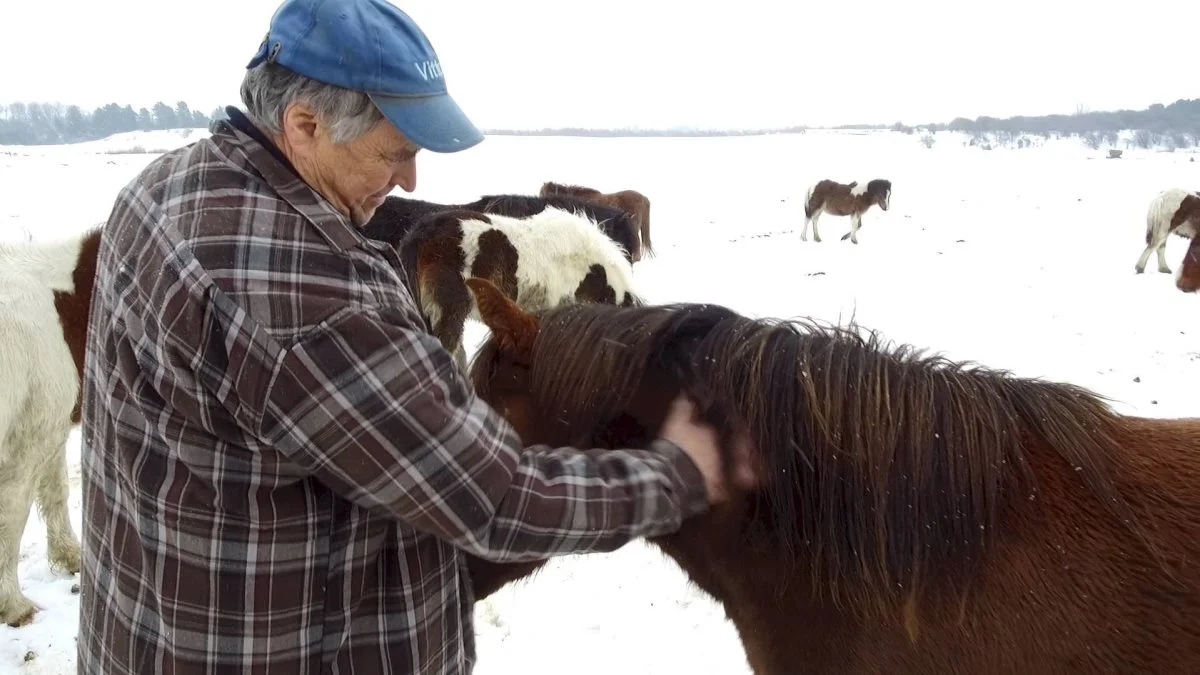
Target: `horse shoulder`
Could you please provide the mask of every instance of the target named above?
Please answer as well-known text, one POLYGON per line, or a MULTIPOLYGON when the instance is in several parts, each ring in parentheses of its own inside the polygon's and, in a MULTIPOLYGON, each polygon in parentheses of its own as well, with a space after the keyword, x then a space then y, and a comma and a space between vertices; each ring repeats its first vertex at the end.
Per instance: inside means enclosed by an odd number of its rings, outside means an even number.
POLYGON ((1200 196, 1193 194, 1188 194, 1181 199, 1170 223, 1172 230, 1178 235, 1190 238, 1195 237, 1200 231, 1200 196))
POLYGON ((1186 191, 1176 188, 1169 188, 1159 193, 1152 199, 1147 211, 1147 233, 1156 231, 1165 233, 1174 229, 1172 224, 1184 201, 1190 195, 1186 191))
POLYGON ((0 438, 9 426, 15 423, 27 423, 42 427, 68 427, 79 387, 79 376, 63 332, 63 323, 54 300, 54 290, 42 277, 11 269, 0 270, 0 373, 4 373, 5 379, 0 385, 0 427, 0 438))

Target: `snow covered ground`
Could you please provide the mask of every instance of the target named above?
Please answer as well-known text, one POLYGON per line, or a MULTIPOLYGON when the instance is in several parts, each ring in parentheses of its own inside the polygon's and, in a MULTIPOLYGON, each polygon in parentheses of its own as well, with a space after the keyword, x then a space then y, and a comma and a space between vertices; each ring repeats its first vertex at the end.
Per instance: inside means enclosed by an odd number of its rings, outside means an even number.
MULTIPOLYGON (((650 196, 656 257, 637 264, 635 273, 651 301, 710 301, 760 316, 812 316, 835 321, 851 318, 892 338, 1023 374, 1069 381, 1098 390, 1122 412, 1163 417, 1200 415, 1194 384, 1200 380, 1200 296, 1182 294, 1152 263, 1141 277, 1132 271, 1143 244, 1146 205, 1156 192, 1169 186, 1200 188, 1200 168, 1192 153, 1128 149, 1119 161, 1069 138, 1020 149, 968 147, 965 136, 939 133, 932 148, 924 148, 918 135, 813 131, 802 135, 696 139, 586 139, 494 137, 462 156, 423 155, 415 197, 464 202, 486 193, 536 191, 543 180, 580 183, 603 189, 635 188, 650 196), (840 240, 850 221, 825 215, 821 222, 822 243, 800 242, 803 194, 810 183, 825 176, 844 181, 887 177, 895 185, 889 213, 868 212, 856 246, 840 240)), ((654 550, 636 543, 614 554, 559 559, 532 580, 501 591, 477 609, 481 675, 560 673, 558 652, 572 657, 574 673, 747 673, 738 639, 719 607, 689 585, 673 563, 654 550)), ((115 193, 153 154, 205 135, 201 131, 130 134, 71 147, 0 147, 0 237, 45 237, 106 219, 115 193)), ((0 672, 73 673, 78 597, 70 592, 75 581, 47 569, 43 526, 34 512, 23 539, 20 578, 28 596, 45 608, 30 626, 17 630, 0 625, 0 672)), ((72 508, 79 528, 78 432, 68 446, 72 477, 72 508)), ((1187 245, 1177 236, 1168 245, 1168 261, 1174 270, 1187 245)), ((468 325, 469 342, 483 337, 480 326, 468 325)))

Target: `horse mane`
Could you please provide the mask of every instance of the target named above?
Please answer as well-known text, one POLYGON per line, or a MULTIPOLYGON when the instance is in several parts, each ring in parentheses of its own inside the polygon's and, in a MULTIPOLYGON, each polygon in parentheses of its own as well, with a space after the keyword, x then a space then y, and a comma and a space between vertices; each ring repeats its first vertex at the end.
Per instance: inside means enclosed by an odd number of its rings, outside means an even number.
POLYGON ((884 194, 890 193, 892 186, 891 182, 886 179, 873 179, 868 182, 866 190, 868 195, 872 197, 884 194))
MULTIPOLYGON (((886 344, 878 333, 799 320, 751 319, 716 305, 680 304, 625 308, 602 305, 570 305, 541 313, 530 374, 532 394, 541 406, 576 411, 571 437, 581 439, 622 413, 647 369, 659 368, 696 399, 702 411, 727 438, 735 421, 750 430, 763 454, 767 482, 752 501, 758 512, 751 521, 800 574, 808 570, 814 590, 832 601, 870 611, 890 611, 929 588, 962 580, 982 559, 1006 502, 1033 498, 1039 488, 1027 450, 1040 442, 1053 449, 1094 494, 1128 526, 1136 529, 1134 515, 1111 481, 1110 462, 1118 446, 1111 434, 1117 418, 1098 395, 1074 385, 1013 376, 1006 371, 973 366, 911 348, 886 344), (954 562, 962 574, 945 575, 945 563, 954 562)), ((472 365, 472 378, 487 392, 481 369, 497 354, 490 336, 472 365)))
POLYGON ((582 197, 592 197, 599 196, 603 193, 596 189, 582 186, 552 182, 544 182, 541 188, 541 193, 546 196, 553 195, 572 195, 582 197))

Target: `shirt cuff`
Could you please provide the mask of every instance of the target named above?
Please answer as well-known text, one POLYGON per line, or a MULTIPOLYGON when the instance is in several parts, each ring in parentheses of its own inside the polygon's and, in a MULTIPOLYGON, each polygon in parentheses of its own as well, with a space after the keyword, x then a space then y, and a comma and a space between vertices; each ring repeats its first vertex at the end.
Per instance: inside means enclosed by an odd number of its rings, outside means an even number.
POLYGON ((669 440, 658 438, 649 445, 648 449, 662 456, 668 460, 674 481, 681 488, 680 503, 684 519, 706 512, 711 508, 703 475, 696 464, 682 448, 669 440))

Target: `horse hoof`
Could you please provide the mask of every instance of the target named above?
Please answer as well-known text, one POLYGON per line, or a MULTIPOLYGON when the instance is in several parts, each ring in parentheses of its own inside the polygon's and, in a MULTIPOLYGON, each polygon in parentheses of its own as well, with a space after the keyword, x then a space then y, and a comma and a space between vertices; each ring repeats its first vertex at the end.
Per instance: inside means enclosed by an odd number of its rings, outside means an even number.
POLYGON ((5 624, 16 629, 31 624, 38 609, 32 603, 26 600, 22 600, 15 608, 10 611, 5 611, 3 615, 5 624))
POLYGON ((66 551, 52 557, 49 564, 52 569, 72 575, 80 573, 81 567, 81 553, 77 547, 76 549, 66 551))

